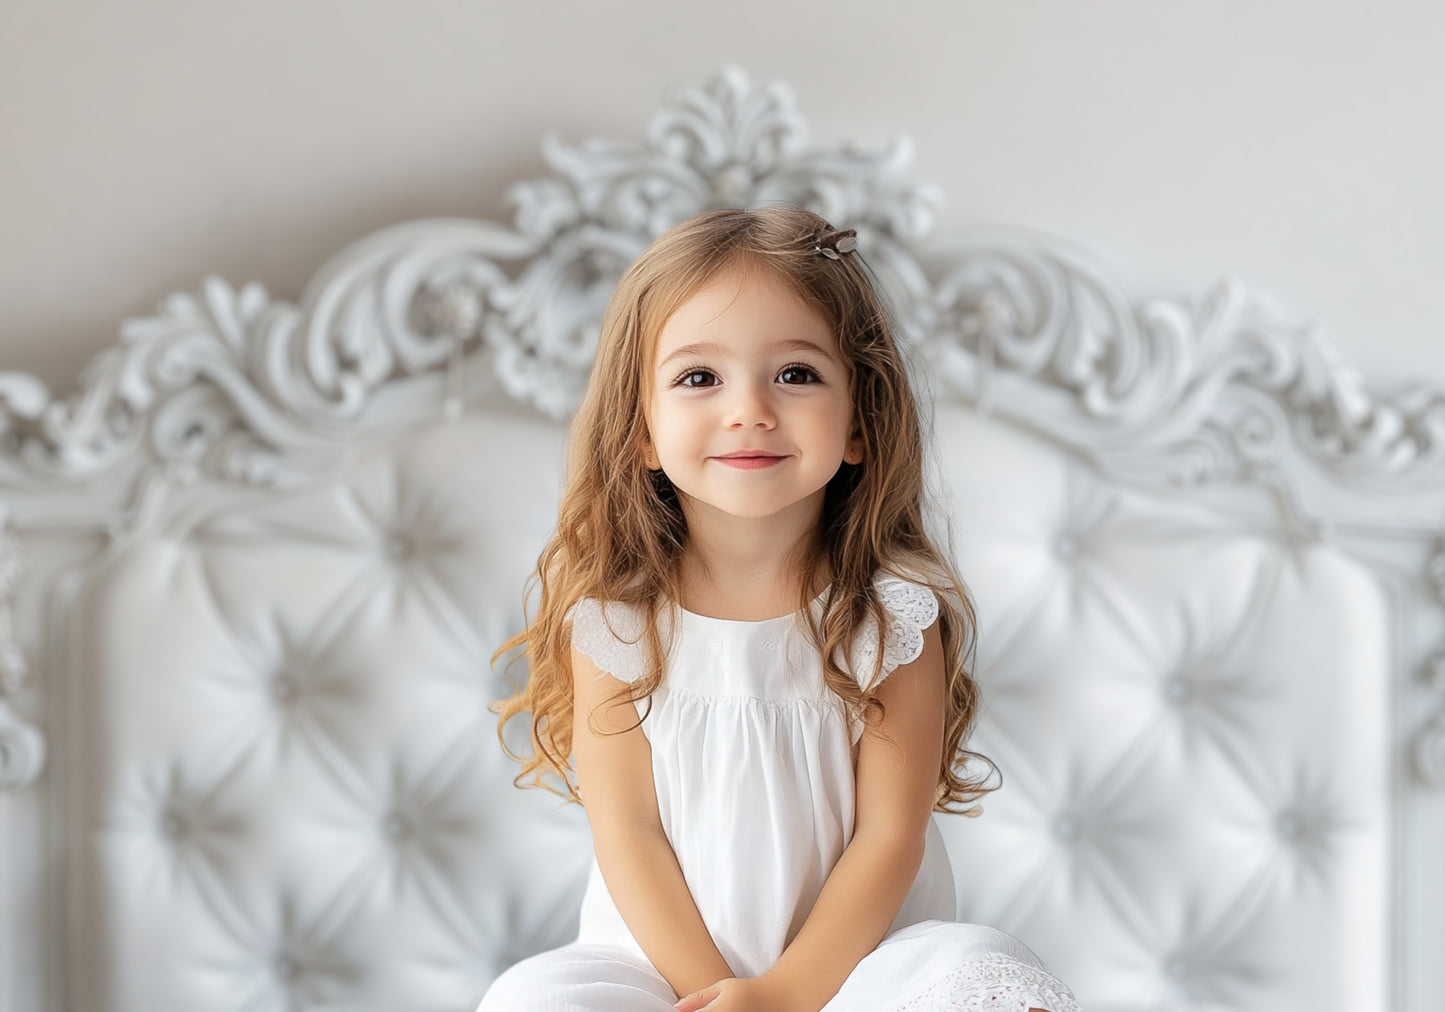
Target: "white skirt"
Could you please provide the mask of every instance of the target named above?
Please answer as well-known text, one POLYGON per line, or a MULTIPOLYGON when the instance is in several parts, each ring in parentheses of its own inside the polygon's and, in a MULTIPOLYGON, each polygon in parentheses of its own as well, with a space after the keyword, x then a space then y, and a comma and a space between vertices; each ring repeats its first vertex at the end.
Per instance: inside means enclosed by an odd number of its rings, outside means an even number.
MULTIPOLYGON (((1024 1012, 1033 1007, 1054 1012, 1080 1012, 1072 992, 1051 974, 1028 948, 1008 934, 980 925, 929 919, 905 927, 888 936, 860 962, 821 1012, 1024 1012)), ((647 959, 623 947, 575 943, 521 960, 496 979, 476 1012, 672 1012, 679 997, 647 959)))

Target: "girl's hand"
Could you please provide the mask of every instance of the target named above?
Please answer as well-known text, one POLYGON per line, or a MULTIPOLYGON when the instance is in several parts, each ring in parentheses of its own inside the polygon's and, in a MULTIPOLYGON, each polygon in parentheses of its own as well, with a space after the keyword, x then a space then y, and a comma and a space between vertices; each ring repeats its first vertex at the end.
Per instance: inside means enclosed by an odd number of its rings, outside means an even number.
POLYGON ((708 1012, 798 1012, 797 1006, 790 1003, 788 997, 765 978, 734 978, 725 979, 682 998, 673 1006, 681 1012, 697 1012, 702 1009, 708 1012))

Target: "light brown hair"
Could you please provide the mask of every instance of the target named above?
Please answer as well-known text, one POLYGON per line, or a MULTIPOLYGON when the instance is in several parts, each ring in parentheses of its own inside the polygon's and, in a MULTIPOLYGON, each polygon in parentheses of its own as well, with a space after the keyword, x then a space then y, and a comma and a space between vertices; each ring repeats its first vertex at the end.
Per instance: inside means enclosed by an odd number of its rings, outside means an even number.
POLYGON ((509 698, 493 703, 500 738, 508 719, 530 712, 532 755, 507 754, 523 765, 517 786, 539 786, 580 802, 571 771, 573 705, 569 608, 584 597, 634 606, 646 617, 647 671, 612 701, 648 699, 663 681, 664 648, 656 621, 661 609, 681 600, 678 567, 687 539, 686 521, 665 476, 644 466, 649 440, 646 417, 653 350, 666 319, 690 297, 725 272, 763 271, 787 285, 831 327, 848 370, 854 425, 864 447, 861 464, 843 463, 827 485, 817 535, 796 560, 805 633, 821 653, 826 684, 846 703, 848 712, 876 725, 885 710, 874 694, 881 673, 876 666, 865 690, 844 666, 855 637, 872 617, 880 642, 887 618, 872 581, 883 572, 929 586, 939 599, 946 686, 945 735, 935 810, 977 814, 976 800, 993 788, 966 768, 976 759, 996 775, 993 763, 966 748, 979 696, 970 668, 976 642, 976 616, 966 587, 924 530, 924 444, 918 407, 884 307, 857 252, 831 259, 816 252, 816 239, 832 227, 812 212, 777 204, 753 210, 717 209, 682 222, 658 237, 624 273, 607 307, 587 392, 570 428, 568 466, 555 534, 542 551, 528 589, 541 585, 536 615, 491 658, 519 648, 530 669, 528 680, 509 698), (830 577, 819 615, 812 613, 813 573, 830 577), (563 779, 565 792, 544 779, 551 772, 563 779))

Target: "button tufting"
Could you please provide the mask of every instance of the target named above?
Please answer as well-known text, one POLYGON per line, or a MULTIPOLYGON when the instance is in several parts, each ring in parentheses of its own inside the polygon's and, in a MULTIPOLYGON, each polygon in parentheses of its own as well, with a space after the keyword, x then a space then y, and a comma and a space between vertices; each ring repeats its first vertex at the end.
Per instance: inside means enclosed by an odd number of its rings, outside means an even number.
POLYGON ((410 540, 404 533, 394 533, 387 537, 385 543, 386 554, 394 560, 404 560, 412 554, 413 546, 410 540))
POLYGON ((172 810, 167 810, 163 816, 161 822, 162 835, 170 839, 177 839, 184 835, 186 828, 185 822, 179 814, 172 810))
POLYGON ((274 965, 276 974, 281 980, 289 982, 295 980, 300 972, 300 967, 294 959, 284 954, 276 958, 274 965))
POLYGON ((1177 675, 1167 679, 1163 686, 1163 693, 1167 702, 1175 706, 1181 706, 1189 701, 1193 694, 1193 687, 1187 678, 1181 675, 1177 675))
POLYGON ((395 812, 384 820, 385 833, 394 840, 403 840, 411 834, 411 825, 405 817, 395 812))
POLYGON ((273 677, 271 684, 271 692, 273 699, 282 704, 287 704, 293 702, 299 694, 299 689, 293 677, 285 673, 279 673, 273 677))
POLYGON ((1287 841, 1297 841, 1304 835, 1305 827, 1304 820, 1295 811, 1286 811, 1279 814, 1275 821, 1276 831, 1281 838, 1287 841))
POLYGON ((1072 561, 1077 557, 1079 547, 1077 538, 1073 534, 1066 532, 1059 535, 1054 542, 1054 554, 1063 561, 1072 561))
POLYGON ((1071 812, 1063 812, 1056 817, 1053 824, 1053 830, 1055 837, 1066 843, 1076 842, 1082 835, 1083 828, 1082 823, 1078 816, 1071 812))
POLYGON ((1172 954, 1165 960, 1164 969, 1167 975, 1175 979, 1180 979, 1189 975, 1191 968, 1190 960, 1182 954, 1172 954))

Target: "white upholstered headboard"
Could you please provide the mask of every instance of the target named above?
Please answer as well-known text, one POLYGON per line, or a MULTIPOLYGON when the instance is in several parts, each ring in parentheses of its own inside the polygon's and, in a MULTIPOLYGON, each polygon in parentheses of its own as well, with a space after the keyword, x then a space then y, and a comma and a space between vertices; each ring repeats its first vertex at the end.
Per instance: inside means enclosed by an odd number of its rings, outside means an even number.
POLYGON ((788 91, 729 71, 667 104, 642 142, 545 143, 554 175, 515 187, 513 223, 419 220, 380 232, 338 253, 294 305, 213 279, 122 326, 120 342, 89 364, 79 394, 61 402, 27 374, 0 372, 0 1010, 467 1010, 512 960, 571 939, 591 848, 584 813, 543 792, 515 790, 486 703, 508 691, 487 658, 522 623, 522 586, 556 514, 567 415, 581 397, 601 309, 620 270, 665 226, 712 205, 795 200, 858 232, 861 250, 886 287, 931 405, 956 557, 978 603, 984 712, 974 742, 1005 774, 978 820, 938 816, 955 864, 960 918, 998 924, 1029 943, 1093 1010, 1439 1010, 1445 987, 1445 553, 1440 549, 1445 486, 1438 390, 1372 391, 1317 338, 1225 282, 1200 299, 1137 299, 1099 259, 1057 238, 1008 229, 937 233, 932 190, 907 181, 904 143, 873 151, 811 149, 788 91))

